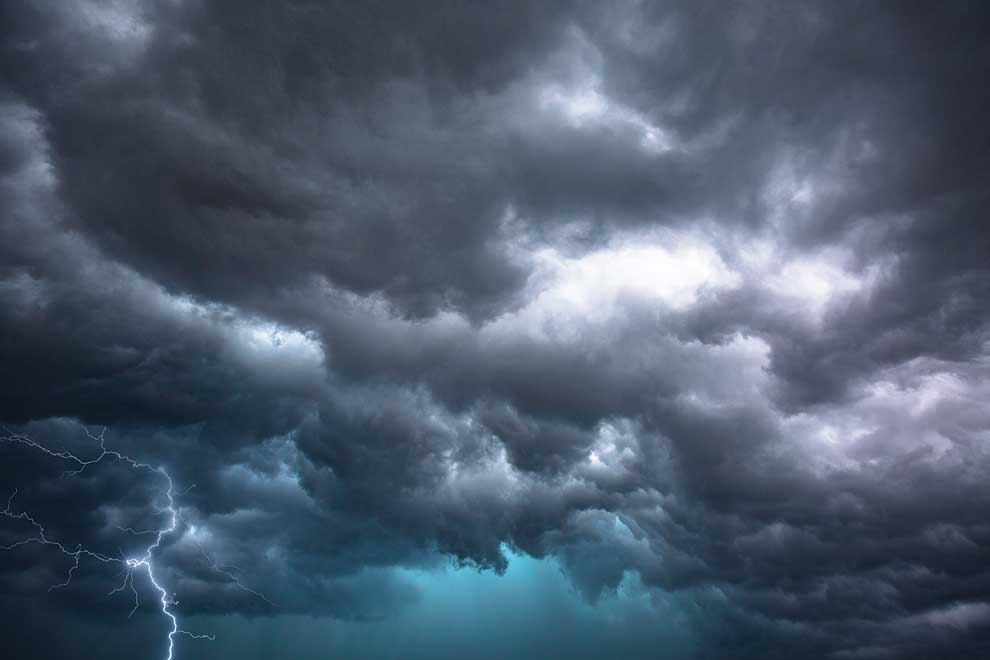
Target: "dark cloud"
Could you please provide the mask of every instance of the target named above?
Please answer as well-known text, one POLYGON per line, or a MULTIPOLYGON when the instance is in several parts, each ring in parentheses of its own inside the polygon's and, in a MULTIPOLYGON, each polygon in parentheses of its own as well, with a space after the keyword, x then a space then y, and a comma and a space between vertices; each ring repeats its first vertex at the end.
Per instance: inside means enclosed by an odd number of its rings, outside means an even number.
MULTIPOLYGON (((82 425, 108 425, 111 445, 169 470, 183 491, 181 524, 157 555, 184 617, 214 619, 224 629, 309 614, 354 622, 390 621, 425 598, 409 571, 433 570, 447 562, 504 573, 510 552, 556 562, 590 608, 636 584, 660 613, 672 597, 703 640, 678 657, 974 658, 986 653, 990 574, 987 473, 990 238, 983 219, 990 184, 986 12, 974 3, 437 3, 92 2, 3 4, 0 110, 0 422, 56 451, 98 452, 82 425)), ((156 484, 113 460, 68 479, 59 460, 5 441, 2 474, 17 511, 33 511, 60 538, 125 555, 138 540, 117 528, 154 525, 156 484)), ((26 609, 33 620, 10 642, 21 657, 66 657, 69 646, 39 647, 44 621, 57 621, 67 640, 98 640, 128 603, 91 600, 121 579, 103 566, 87 567, 56 601, 38 604, 66 558, 18 547, 0 564, 4 613, 26 609)), ((130 631, 94 647, 102 654, 137 656, 162 632, 145 606, 130 631)), ((24 521, 8 520, 2 543, 16 542, 24 521)))

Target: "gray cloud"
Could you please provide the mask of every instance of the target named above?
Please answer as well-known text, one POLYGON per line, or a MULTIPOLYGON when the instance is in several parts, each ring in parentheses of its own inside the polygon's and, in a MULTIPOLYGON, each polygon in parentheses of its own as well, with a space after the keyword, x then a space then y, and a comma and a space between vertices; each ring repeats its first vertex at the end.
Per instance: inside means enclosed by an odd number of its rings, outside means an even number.
MULTIPOLYGON (((186 486, 182 527, 160 553, 186 614, 316 615, 363 621, 388 619, 420 597, 402 571, 455 562, 503 572, 510 550, 557 561, 580 594, 594 604, 635 576, 652 593, 693 594, 722 625, 698 657, 954 657, 975 657, 987 649, 987 472, 990 237, 982 219, 988 188, 985 12, 971 3, 833 5, 806 3, 582 3, 413 6, 401 3, 94 3, 5 6, 0 111, 0 361, 4 366, 0 421, 47 444, 88 450, 79 424, 110 425, 109 439, 130 453, 163 463, 186 486), (213 569, 203 551, 246 576, 278 606, 272 609, 213 569)), ((114 525, 146 525, 148 486, 111 465, 75 481, 24 449, 5 447, 4 482, 63 535, 106 548, 121 543, 114 525)), ((5 612, 50 583, 56 569, 21 552, 4 558, 5 612)), ((76 621, 85 588, 53 607, 81 639, 118 605, 106 604, 76 621)), ((81 579, 100 588, 113 577, 96 571, 81 579)), ((125 641, 139 649, 147 620, 125 641)))

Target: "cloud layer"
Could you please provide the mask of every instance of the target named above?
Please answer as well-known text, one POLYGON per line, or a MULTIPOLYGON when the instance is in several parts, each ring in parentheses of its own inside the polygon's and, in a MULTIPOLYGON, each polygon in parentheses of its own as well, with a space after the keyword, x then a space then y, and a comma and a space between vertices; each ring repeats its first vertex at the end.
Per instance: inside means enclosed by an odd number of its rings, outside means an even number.
MULTIPOLYGON (((990 187, 986 15, 976 4, 678 3, 395 3, 113 2, 4 4, 0 145, 0 364, 4 365, 0 420, 48 445, 88 450, 80 424, 107 425, 113 445, 167 465, 183 488, 183 526, 161 552, 185 614, 322 615, 361 621, 391 617, 420 597, 407 571, 455 561, 500 572, 507 550, 557 561, 579 593, 593 604, 628 580, 700 603, 720 624, 698 656, 878 658, 977 657, 990 646, 990 485, 990 236, 984 218, 990 187), (258 602, 206 563, 202 549, 251 578, 280 611, 258 602)), ((144 524, 152 492, 111 465, 73 481, 22 447, 4 446, 3 481, 65 537, 113 549, 119 526, 144 524)), ((3 557, 5 603, 35 601, 57 568, 21 550, 3 557)), ((54 607, 77 611, 89 595, 81 589, 54 607)))

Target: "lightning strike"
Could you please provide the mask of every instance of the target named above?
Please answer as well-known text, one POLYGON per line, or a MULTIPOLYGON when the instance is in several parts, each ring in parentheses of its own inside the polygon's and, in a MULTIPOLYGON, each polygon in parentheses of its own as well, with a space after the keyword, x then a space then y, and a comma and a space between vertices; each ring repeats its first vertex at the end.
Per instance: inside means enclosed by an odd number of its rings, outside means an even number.
MULTIPOLYGON (((59 541, 51 538, 43 525, 25 511, 14 511, 14 502, 19 490, 14 490, 0 514, 9 519, 27 522, 35 531, 33 535, 9 545, 0 547, 4 551, 31 544, 38 544, 55 548, 73 561, 63 582, 51 585, 49 592, 69 586, 83 556, 105 564, 121 564, 124 578, 119 586, 110 591, 108 596, 130 589, 134 597, 134 604, 128 615, 129 619, 139 607, 140 601, 134 582, 134 572, 139 571, 146 573, 151 586, 159 595, 161 613, 169 621, 168 644, 165 660, 174 660, 174 639, 178 634, 194 639, 215 640, 212 634, 197 634, 181 629, 176 615, 170 608, 179 602, 160 582, 155 570, 153 556, 167 536, 178 528, 179 515, 174 499, 174 485, 171 477, 164 468, 137 461, 117 451, 106 447, 104 437, 105 429, 95 436, 86 428, 86 435, 99 444, 100 454, 94 458, 84 459, 66 450, 55 451, 22 434, 4 431, 5 435, 0 436, 0 442, 24 445, 55 458, 74 463, 74 468, 62 471, 61 478, 77 476, 89 467, 109 457, 123 462, 136 470, 148 471, 164 480, 166 486, 160 491, 167 504, 156 509, 167 516, 167 523, 159 529, 147 530, 136 530, 130 527, 115 526, 135 536, 154 535, 154 540, 138 556, 117 558, 85 548, 80 544, 71 549, 59 541)), ((219 566, 206 552, 202 545, 197 542, 203 555, 215 570, 229 579, 234 585, 274 606, 264 595, 243 585, 237 576, 219 566)), ((188 493, 195 485, 184 490, 181 494, 188 493)))
POLYGON ((250 588, 243 584, 238 576, 231 572, 233 570, 239 571, 238 567, 230 566, 225 568, 220 566, 207 552, 205 548, 197 541, 196 543, 204 557, 214 570, 228 578, 233 585, 239 589, 255 596, 270 606, 274 608, 278 607, 261 592, 250 588))

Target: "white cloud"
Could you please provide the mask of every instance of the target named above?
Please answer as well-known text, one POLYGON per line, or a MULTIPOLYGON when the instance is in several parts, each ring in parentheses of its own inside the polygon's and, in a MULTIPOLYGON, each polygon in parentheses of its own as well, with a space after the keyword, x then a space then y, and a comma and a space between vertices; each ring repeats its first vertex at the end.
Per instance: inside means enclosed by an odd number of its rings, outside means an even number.
POLYGON ((541 111, 560 116, 572 127, 578 129, 595 127, 634 131, 639 137, 640 147, 645 151, 656 154, 672 150, 676 147, 673 138, 667 131, 653 123, 642 114, 609 98, 598 89, 598 82, 596 78, 590 78, 583 87, 569 88, 556 84, 548 85, 540 90, 538 104, 541 111))
POLYGON ((552 247, 540 248, 531 254, 536 267, 529 293, 529 303, 519 311, 496 320, 492 325, 492 331, 522 330, 526 334, 569 334, 580 327, 611 322, 622 318, 626 306, 632 304, 658 305, 675 310, 683 310, 696 303, 703 291, 733 288, 742 284, 739 274, 728 267, 710 244, 690 236, 669 234, 661 236, 627 237, 601 249, 579 256, 569 256, 552 247))

